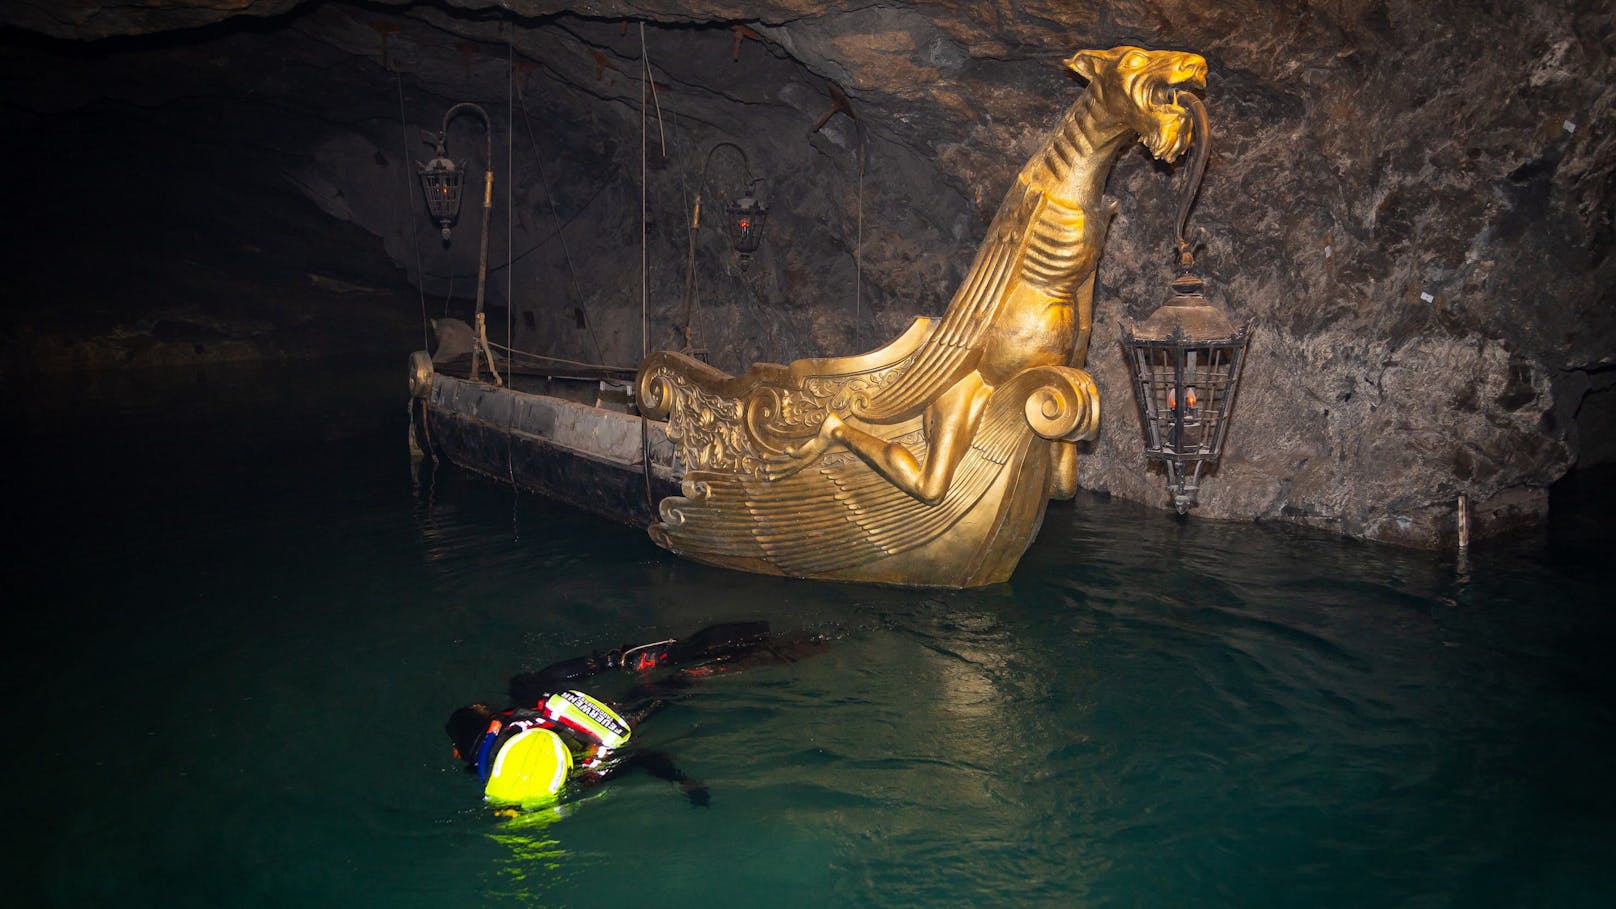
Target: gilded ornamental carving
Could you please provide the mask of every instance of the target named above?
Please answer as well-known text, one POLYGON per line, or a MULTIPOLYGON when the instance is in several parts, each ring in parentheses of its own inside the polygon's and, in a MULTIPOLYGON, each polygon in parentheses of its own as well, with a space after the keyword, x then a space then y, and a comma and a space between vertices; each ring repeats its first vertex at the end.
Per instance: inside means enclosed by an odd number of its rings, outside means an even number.
POLYGON ((1103 186, 1117 155, 1137 138, 1157 157, 1174 161, 1189 146, 1191 120, 1174 98, 1178 87, 1204 87, 1206 61, 1194 54, 1121 47, 1076 53, 1065 63, 1090 83, 1009 190, 965 279, 941 319, 920 318, 892 344, 860 356, 757 365, 736 377, 674 352, 655 353, 640 366, 638 395, 646 415, 664 418, 685 472, 681 496, 665 498, 650 532, 659 545, 696 560, 733 568, 783 575, 923 586, 977 586, 1007 579, 1037 530, 1049 499, 1076 492, 1076 443, 1098 432, 1098 391, 1084 369, 1092 320, 1094 273, 1113 211, 1103 200, 1103 186))

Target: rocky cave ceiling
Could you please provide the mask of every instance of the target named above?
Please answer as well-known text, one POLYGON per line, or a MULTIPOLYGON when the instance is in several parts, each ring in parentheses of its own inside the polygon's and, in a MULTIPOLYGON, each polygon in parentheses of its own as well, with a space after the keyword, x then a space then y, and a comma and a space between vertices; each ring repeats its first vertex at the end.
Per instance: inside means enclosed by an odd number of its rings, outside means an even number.
MULTIPOLYGON (((1137 0, 1130 2, 697 3, 222 0, 128 3, 20 1, 0 7, 3 88, 12 149, 4 296, 12 326, 0 354, 7 371, 136 365, 421 346, 423 316, 462 315, 474 287, 477 222, 465 214, 446 248, 426 218, 412 171, 450 104, 473 100, 492 117, 496 182, 488 290, 494 330, 541 354, 631 366, 648 346, 683 347, 685 328, 719 367, 869 349, 947 304, 1011 178, 1083 85, 1059 63, 1076 49, 1127 44, 1198 51, 1208 58, 1214 154, 1192 222, 1210 235, 1200 263, 1214 290, 1257 328, 1228 457, 1201 496, 1205 516, 1286 520, 1365 538, 1431 546, 1450 538, 1455 496, 1471 496, 1482 535, 1542 519, 1548 486, 1570 469, 1616 459, 1616 317, 1611 314, 1616 195, 1616 14, 1608 0, 1448 3, 1407 0, 1137 0), (736 195, 754 175, 771 210, 762 249, 743 264, 710 219, 692 248, 687 227, 695 194, 715 205, 736 195), (649 336, 642 339, 642 267, 649 336)), ((1120 160, 1107 187, 1121 208, 1099 269, 1093 371, 1113 414, 1081 464, 1085 487, 1161 505, 1160 477, 1143 469, 1115 329, 1120 318, 1146 314, 1165 293, 1174 210, 1184 174, 1135 149, 1120 160)), ((474 119, 455 120, 450 148, 482 171, 485 138, 474 119)))

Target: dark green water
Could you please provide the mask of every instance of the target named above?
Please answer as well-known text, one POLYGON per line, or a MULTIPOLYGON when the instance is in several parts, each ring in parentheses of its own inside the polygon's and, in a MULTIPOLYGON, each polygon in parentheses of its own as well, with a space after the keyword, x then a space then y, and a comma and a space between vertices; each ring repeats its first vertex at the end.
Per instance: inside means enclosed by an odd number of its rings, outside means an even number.
POLYGON ((1616 903, 1612 618, 1615 543, 1598 507, 1610 505, 1610 473, 1557 496, 1557 522, 1547 532, 1478 548, 1467 563, 1277 529, 1195 522, 1099 498, 1056 507, 1012 583, 976 592, 913 592, 766 579, 679 563, 643 536, 446 468, 413 476, 405 451, 404 364, 396 363, 153 374, 18 385, 6 406, 11 459, 6 670, 10 905, 167 906, 1606 906, 1616 903), (707 809, 648 776, 626 776, 548 827, 493 818, 448 755, 440 724, 455 705, 501 695, 506 676, 587 650, 746 617, 832 634, 836 646, 807 661, 706 680, 636 734, 711 786, 707 809))

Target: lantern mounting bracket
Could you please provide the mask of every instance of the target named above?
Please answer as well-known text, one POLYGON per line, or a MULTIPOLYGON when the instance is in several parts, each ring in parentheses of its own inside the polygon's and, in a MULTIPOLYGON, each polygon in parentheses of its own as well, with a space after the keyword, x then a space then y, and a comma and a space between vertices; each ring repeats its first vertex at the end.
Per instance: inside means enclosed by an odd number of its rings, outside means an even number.
POLYGON ((1121 331, 1143 429, 1146 458, 1164 463, 1175 510, 1184 515, 1196 504, 1202 470, 1219 459, 1249 340, 1249 324, 1236 328, 1226 312, 1203 296, 1204 282, 1194 271, 1196 251, 1205 244, 1205 229, 1186 235, 1187 218, 1203 177, 1210 146, 1210 133, 1205 109, 1198 97, 1181 91, 1176 98, 1192 111, 1197 147, 1177 217, 1175 255, 1178 274, 1171 283, 1171 296, 1147 319, 1137 326, 1130 320, 1121 331))
MULTIPOLYGON (((435 155, 428 163, 418 163, 418 174, 430 213, 440 228, 444 245, 449 246, 452 228, 458 219, 467 162, 456 162, 448 155, 447 136, 451 121, 462 114, 474 112, 482 121, 487 142, 487 168, 484 175, 481 223, 481 244, 478 263, 474 330, 478 347, 496 384, 504 384, 495 367, 487 339, 484 313, 485 303, 490 214, 492 205, 493 171, 493 123, 485 109, 473 102, 458 102, 445 112, 440 130, 435 137, 426 134, 428 143, 435 145, 435 155)), ((474 381, 478 376, 479 359, 474 351, 471 374, 474 381)))
POLYGON ((733 142, 723 141, 712 146, 705 157, 694 199, 692 216, 689 227, 687 273, 684 303, 684 322, 683 331, 686 350, 697 356, 702 356, 695 345, 692 322, 696 294, 696 243, 709 169, 716 152, 723 148, 731 149, 739 156, 745 181, 739 197, 731 199, 722 196, 725 218, 725 228, 743 271, 748 268, 751 256, 759 246, 768 214, 768 207, 759 189, 765 182, 764 177, 753 176, 745 150, 733 142))

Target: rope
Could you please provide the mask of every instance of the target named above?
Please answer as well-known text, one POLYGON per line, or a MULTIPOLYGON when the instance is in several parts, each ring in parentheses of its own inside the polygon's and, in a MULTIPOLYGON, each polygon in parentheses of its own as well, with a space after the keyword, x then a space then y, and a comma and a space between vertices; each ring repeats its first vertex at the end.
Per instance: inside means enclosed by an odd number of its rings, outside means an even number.
POLYGON ((401 117, 401 136, 403 143, 403 156, 401 163, 405 177, 405 218, 412 226, 412 236, 417 268, 417 283, 419 293, 423 335, 423 349, 430 349, 430 329, 424 294, 424 281, 417 222, 410 214, 413 209, 413 185, 409 179, 408 166, 410 159, 402 77, 400 73, 395 73, 398 89, 401 117))
POLYGON ((649 85, 651 97, 655 108, 659 133, 659 141, 663 158, 667 159, 667 145, 659 99, 655 81, 652 75, 648 54, 643 42, 643 22, 642 25, 642 58, 645 82, 649 85))
POLYGON ((867 167, 867 132, 862 120, 855 117, 853 121, 858 143, 857 220, 855 254, 855 298, 854 347, 855 351, 862 351, 862 227, 864 180, 867 167))
MULTIPOLYGON (((513 215, 514 205, 514 188, 513 129, 507 129, 507 265, 506 270, 507 298, 507 345, 514 342, 513 322, 514 309, 512 256, 514 249, 513 215)), ((514 57, 509 32, 507 32, 507 122, 513 124, 514 57)), ((511 361, 507 346, 507 374, 509 374, 511 361)), ((502 22, 501 29, 506 29, 502 22)))
POLYGON ((855 351, 861 351, 862 301, 861 297, 862 283, 862 223, 864 176, 863 162, 861 161, 858 176, 857 205, 857 230, 855 252, 855 316, 853 341, 855 351))
POLYGON ((437 459, 435 452, 435 447, 432 442, 430 434, 430 427, 428 403, 428 399, 423 397, 421 400, 422 424, 424 438, 427 444, 427 453, 435 463, 437 459))
MULTIPOLYGON (((581 216, 611 184, 599 183, 580 207, 578 212, 560 224, 560 228, 569 226, 581 216)), ((559 231, 554 231, 540 239, 513 257, 513 261, 520 261, 542 248, 553 238, 558 237, 559 231)), ((489 274, 498 273, 508 266, 501 264, 496 264, 489 268, 489 274)), ((426 272, 427 277, 442 278, 447 276, 437 272, 426 272)))
MULTIPOLYGON (((395 73, 400 105, 401 138, 403 147, 401 165, 405 175, 404 220, 413 225, 411 231, 417 266, 417 283, 422 322, 424 349, 430 349, 430 337, 429 320, 425 302, 423 269, 419 244, 418 223, 412 215, 414 187, 409 178, 408 165, 410 159, 404 94, 401 73, 395 73)), ((422 428, 427 454, 436 465, 437 458, 430 434, 429 401, 424 396, 421 400, 422 428)))
MULTIPOLYGON (((642 86, 640 112, 641 130, 641 334, 642 345, 641 362, 649 356, 648 280, 647 211, 647 172, 646 92, 648 84, 654 96, 654 83, 651 76, 644 24, 641 20, 638 28, 642 47, 642 86)), ((650 514, 655 515, 656 509, 652 487, 650 449, 648 421, 641 408, 640 421, 642 471, 647 509, 650 514)), ((659 132, 660 128, 660 110, 658 106, 659 132)))
POLYGON ((687 267, 684 300, 683 335, 686 351, 693 354, 694 350, 692 330, 693 307, 696 288, 696 246, 700 214, 700 200, 698 195, 687 230, 687 267))
POLYGON ((640 181, 641 247, 640 265, 641 289, 641 355, 642 361, 649 353, 648 322, 648 235, 647 231, 648 209, 647 201, 648 191, 647 183, 648 175, 646 117, 646 92, 649 79, 648 60, 646 56, 644 27, 643 22, 638 25, 642 47, 642 86, 640 111, 641 141, 640 181))
MULTIPOLYGON (((513 318, 514 308, 512 255, 514 244, 512 213, 514 207, 513 190, 514 186, 513 129, 507 128, 507 231, 506 304, 507 320, 506 379, 514 388, 514 376, 512 369, 513 318)), ((512 513, 513 537, 520 539, 516 496, 517 484, 514 474, 514 426, 517 407, 511 406, 506 436, 508 477, 513 491, 512 513)), ((505 31, 507 40, 507 124, 514 125, 513 109, 514 61, 510 35, 502 22, 500 31, 505 31)))
POLYGON ((513 355, 534 361, 538 361, 590 368, 628 372, 634 371, 634 367, 618 366, 607 364, 573 360, 545 355, 538 354, 507 347, 491 341, 489 346, 497 350, 507 351, 513 355))
MULTIPOLYGON (((527 131, 532 145, 538 172, 545 189, 547 201, 556 225, 555 234, 561 245, 569 277, 569 289, 578 304, 580 313, 584 311, 582 296, 579 292, 576 270, 563 231, 566 225, 561 219, 543 164, 543 154, 539 147, 525 104, 525 94, 519 82, 516 87, 517 100, 521 107, 527 131)), ((604 360, 603 350, 593 329, 592 322, 585 315, 585 324, 598 358, 604 360)), ((590 202, 595 198, 591 195, 590 202)))

